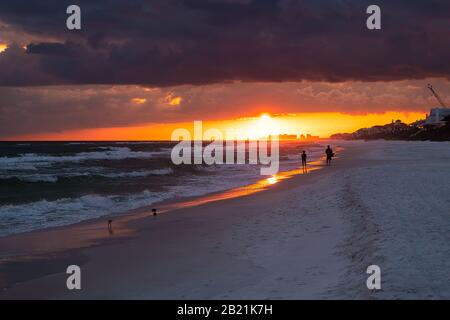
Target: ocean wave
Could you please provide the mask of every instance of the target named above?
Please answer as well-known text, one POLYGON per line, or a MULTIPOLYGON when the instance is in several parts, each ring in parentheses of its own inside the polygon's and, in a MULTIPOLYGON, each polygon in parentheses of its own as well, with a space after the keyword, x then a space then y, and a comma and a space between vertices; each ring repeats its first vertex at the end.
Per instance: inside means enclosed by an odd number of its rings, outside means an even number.
POLYGON ((65 143, 65 145, 94 145, 98 143, 96 142, 69 142, 65 143))
POLYGON ((163 169, 146 170, 138 171, 126 172, 112 173, 102 174, 98 174, 98 176, 100 176, 110 178, 116 178, 137 177, 144 177, 154 175, 168 175, 173 173, 173 169, 171 168, 161 168, 163 169))
POLYGON ((60 156, 48 155, 44 154, 28 153, 22 154, 16 157, 0 157, 0 170, 36 170, 37 167, 45 167, 51 165, 52 163, 67 162, 79 162, 91 160, 117 160, 143 158, 151 158, 157 156, 161 156, 170 154, 166 150, 160 151, 133 151, 126 147, 105 147, 105 151, 101 151, 83 152, 72 155, 60 156))
MULTIPOLYGON (((173 198, 195 196, 223 190, 249 183, 250 179, 237 179, 233 175, 225 174, 225 176, 214 178, 213 184, 210 176, 189 176, 183 185, 172 186, 162 191, 152 191, 146 190, 141 192, 125 195, 102 195, 92 194, 74 198, 62 198, 51 201, 44 199, 28 203, 18 204, 11 204, 0 206, 0 236, 25 232, 45 228, 67 225, 111 214, 124 213, 131 210, 151 205, 156 202, 173 198)), ((159 174, 170 174, 171 168, 149 170, 148 173, 159 174)))
POLYGON ((77 198, 64 198, 53 201, 42 200, 30 203, 17 205, 8 205, 0 206, 0 236, 30 231, 46 227, 54 227, 76 223, 84 220, 99 217, 106 215, 124 212, 149 205, 158 201, 163 200, 169 196, 167 194, 151 192, 146 190, 139 193, 127 195, 111 195, 107 196, 95 195, 87 195, 77 198))
POLYGON ((40 182, 51 183, 55 183, 64 178, 69 178, 92 177, 108 178, 112 179, 117 178, 134 178, 145 177, 155 175, 161 176, 165 175, 169 175, 173 173, 173 168, 162 168, 160 169, 135 171, 125 172, 109 173, 87 172, 57 173, 59 174, 28 174, 6 175, 0 175, 0 180, 18 179, 23 182, 33 182, 35 183, 40 182))
POLYGON ((6 176, 5 179, 17 178, 18 180, 26 182, 45 182, 54 183, 58 181, 58 176, 49 174, 50 175, 40 174, 35 174, 37 175, 16 176, 6 176))

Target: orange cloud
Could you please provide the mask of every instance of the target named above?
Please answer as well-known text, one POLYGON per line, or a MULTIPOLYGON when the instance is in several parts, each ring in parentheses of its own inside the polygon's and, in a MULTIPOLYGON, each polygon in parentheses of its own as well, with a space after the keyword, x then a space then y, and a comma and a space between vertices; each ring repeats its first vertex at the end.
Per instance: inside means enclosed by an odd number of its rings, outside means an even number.
POLYGON ((132 102, 139 105, 142 104, 143 104, 148 100, 145 98, 135 98, 131 99, 132 102))
POLYGON ((8 47, 6 44, 1 44, 0 42, 0 53, 4 52, 8 47))
POLYGON ((169 93, 166 97, 165 99, 165 103, 169 104, 171 106, 176 106, 180 105, 183 99, 179 96, 175 96, 173 93, 169 93))

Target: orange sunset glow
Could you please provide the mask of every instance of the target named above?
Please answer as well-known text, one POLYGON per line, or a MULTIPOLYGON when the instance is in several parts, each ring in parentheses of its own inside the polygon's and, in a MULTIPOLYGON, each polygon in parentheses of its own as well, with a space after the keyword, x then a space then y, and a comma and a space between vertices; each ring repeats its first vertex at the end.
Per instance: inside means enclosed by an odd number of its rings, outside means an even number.
MULTIPOLYGON (((331 112, 327 113, 303 113, 284 115, 271 115, 262 111, 261 116, 226 120, 203 121, 203 130, 214 128, 220 130, 225 135, 227 129, 239 130, 245 134, 237 137, 241 139, 257 139, 268 135, 285 134, 311 134, 326 138, 335 133, 342 132, 351 132, 363 127, 389 123, 393 120, 399 119, 406 123, 413 122, 424 117, 426 113, 416 112, 390 112, 375 114, 355 115, 331 112)), ((96 141, 119 140, 170 140, 172 132, 178 128, 184 128, 193 132, 193 122, 186 122, 146 124, 137 126, 104 128, 66 131, 55 133, 47 133, 31 135, 24 135, 11 137, 4 140, 51 140, 70 141, 85 140, 96 141)))
POLYGON ((0 43, 0 53, 4 52, 4 51, 9 47, 5 44, 0 43))

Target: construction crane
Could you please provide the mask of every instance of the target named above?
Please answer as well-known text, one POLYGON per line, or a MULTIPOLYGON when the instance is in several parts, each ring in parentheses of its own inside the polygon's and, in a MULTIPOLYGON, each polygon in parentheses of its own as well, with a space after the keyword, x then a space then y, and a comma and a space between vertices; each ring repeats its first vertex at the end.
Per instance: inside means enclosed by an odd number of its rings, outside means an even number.
POLYGON ((434 89, 431 84, 428 84, 428 88, 432 93, 438 101, 442 107, 446 109, 448 108, 437 93, 434 89))

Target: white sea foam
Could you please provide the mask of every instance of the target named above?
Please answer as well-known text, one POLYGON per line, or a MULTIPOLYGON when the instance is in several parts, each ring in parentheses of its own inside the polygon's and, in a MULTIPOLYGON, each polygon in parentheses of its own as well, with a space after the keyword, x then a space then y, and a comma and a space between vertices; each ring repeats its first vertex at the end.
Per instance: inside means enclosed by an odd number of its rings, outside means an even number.
POLYGON ((173 173, 173 169, 169 168, 161 168, 163 169, 145 170, 135 171, 129 172, 109 173, 103 174, 99 174, 97 175, 105 177, 110 178, 117 178, 138 177, 144 177, 154 175, 168 175, 173 173))
POLYGON ((167 155, 168 151, 165 150, 148 152, 144 151, 132 151, 126 147, 108 147, 103 151, 83 152, 72 155, 58 156, 30 153, 22 154, 17 157, 0 157, 0 170, 36 170, 37 167, 46 167, 54 163, 69 162, 80 162, 90 160, 118 160, 135 158, 151 158, 159 155, 160 156, 167 155))
MULTIPOLYGON (((93 194, 75 198, 63 198, 52 201, 42 200, 24 204, 0 206, 0 236, 30 231, 43 228, 67 225, 110 214, 123 213, 133 209, 144 207, 163 200, 178 197, 196 196, 228 189, 250 183, 249 176, 243 172, 239 174, 225 174, 219 177, 207 176, 191 176, 186 179, 183 185, 173 186, 163 192, 152 192, 147 190, 138 193, 125 195, 110 195, 106 196, 93 194)), ((148 170, 154 174, 167 174, 171 172, 171 168, 148 170)))
POLYGON ((76 198, 65 198, 52 201, 42 200, 30 203, 17 205, 8 205, 0 206, 0 236, 29 231, 46 227, 53 227, 76 223, 88 219, 90 219, 113 213, 118 213, 149 205, 155 202, 163 200, 169 196, 168 194, 151 192, 147 190, 139 193, 127 195, 112 195, 108 196, 94 195, 87 195, 76 198))
POLYGON ((16 178, 21 181, 28 182, 46 182, 53 183, 57 182, 62 178, 72 178, 89 176, 91 177, 95 176, 109 178, 132 178, 145 177, 155 175, 169 175, 173 173, 173 169, 169 168, 160 168, 162 169, 146 170, 132 171, 128 172, 106 173, 100 173, 99 171, 89 170, 85 172, 72 172, 52 174, 24 174, 24 173, 4 175, 0 175, 0 179, 7 179, 16 178))
MULTIPOLYGON (((22 181, 31 182, 49 182, 53 183, 58 181, 58 177, 57 175, 45 174, 34 174, 36 175, 31 175, 17 176, 18 179, 22 181)), ((11 178, 15 176, 6 176, 7 178, 11 178)))

